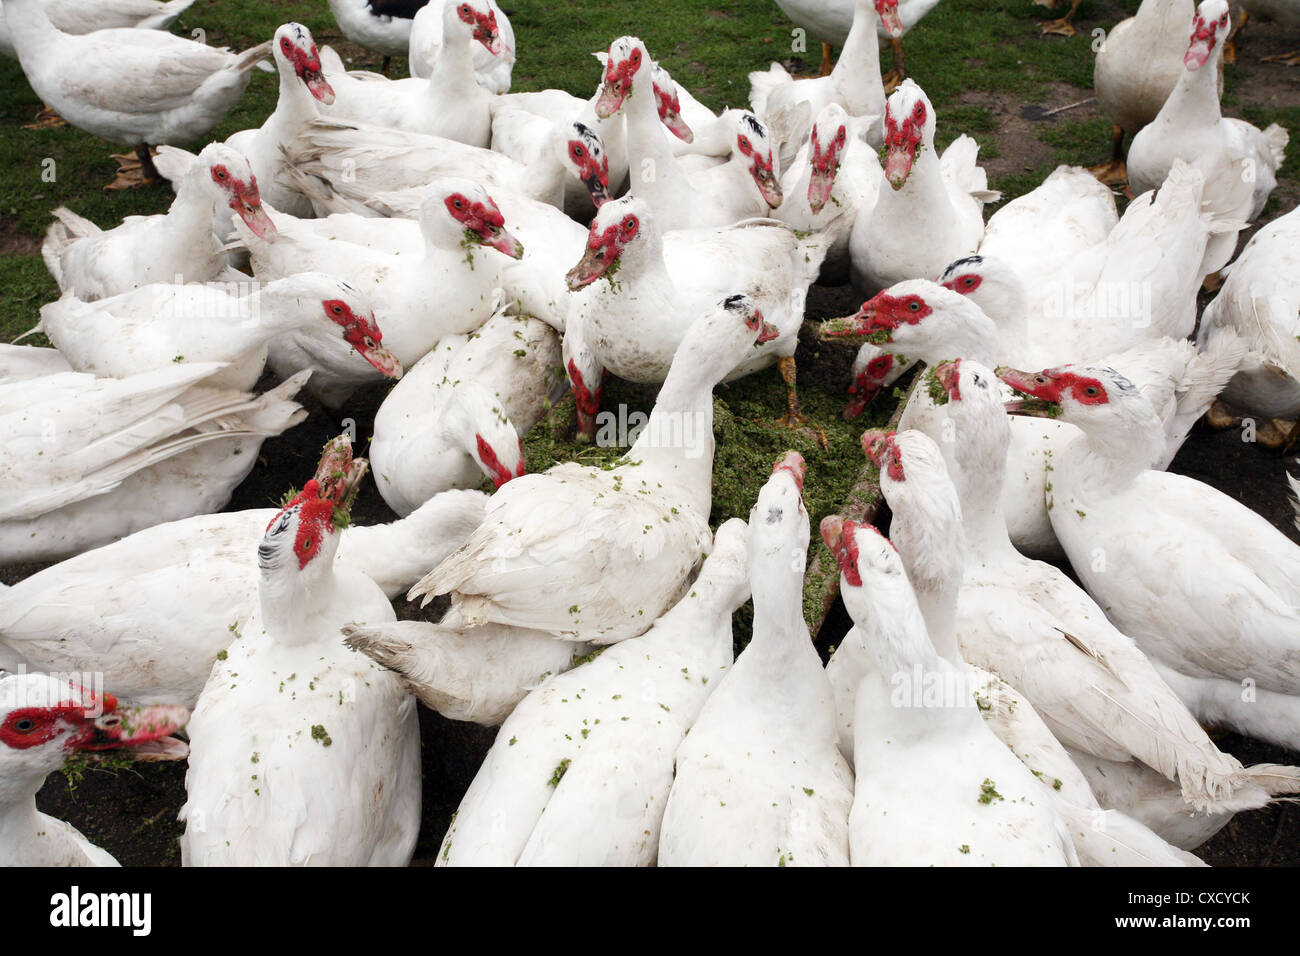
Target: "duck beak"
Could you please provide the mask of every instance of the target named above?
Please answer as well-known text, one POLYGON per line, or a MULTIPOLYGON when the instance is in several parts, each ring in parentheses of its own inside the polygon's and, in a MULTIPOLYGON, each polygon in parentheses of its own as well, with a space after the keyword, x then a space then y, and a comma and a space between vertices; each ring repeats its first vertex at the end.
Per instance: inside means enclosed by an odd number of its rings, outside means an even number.
POLYGON ((267 242, 274 242, 278 236, 278 230, 260 203, 251 204, 244 200, 240 200, 235 203, 236 212, 242 220, 255 235, 267 242))
POLYGON ((819 331, 819 338, 826 341, 843 338, 856 338, 878 345, 892 342, 892 328, 886 324, 878 322, 877 311, 865 303, 861 310, 852 316, 822 321, 819 331))
POLYGON ((798 488, 802 492, 806 471, 806 463, 803 457, 796 451, 790 450, 774 465, 773 473, 783 470, 789 472, 794 479, 798 488))
POLYGON ((604 254, 604 246, 596 249, 588 248, 579 262, 566 275, 566 284, 570 291, 577 291, 593 282, 606 273, 613 263, 618 261, 616 257, 612 259, 607 259, 604 254))
POLYGON ((889 145, 887 149, 884 176, 894 190, 899 190, 905 185, 915 160, 915 145, 909 143, 901 145, 889 145))
POLYGON ((302 79, 314 98, 323 104, 328 106, 333 104, 335 100, 335 91, 319 70, 305 70, 302 74, 302 79))
POLYGON ((179 760, 188 756, 188 745, 171 736, 185 725, 189 718, 189 712, 183 707, 168 705, 154 705, 134 708, 117 708, 89 721, 93 731, 88 739, 77 745, 77 749, 89 751, 102 751, 119 749, 130 753, 133 759, 143 761, 179 760))
POLYGON ((361 356, 377 370, 387 377, 400 380, 403 374, 403 366, 399 359, 383 345, 377 345, 360 352, 361 356))
POLYGON ((755 166, 751 171, 752 176, 764 200, 770 208, 775 209, 783 203, 783 194, 782 189, 771 168, 755 166))
POLYGON ((1197 39, 1189 47, 1184 58, 1184 64, 1188 70, 1194 71, 1202 67, 1208 62, 1213 46, 1205 40, 1197 39))
POLYGON ((601 119, 607 119, 616 114, 622 107, 629 91, 617 88, 613 88, 606 82, 602 88, 595 107, 596 116, 601 119))
POLYGON ((661 115, 661 121, 677 138, 688 144, 693 142, 693 132, 677 111, 668 109, 661 115))
POLYGON ((830 199, 835 179, 835 169, 823 170, 814 168, 811 174, 808 191, 808 200, 811 211, 815 214, 819 213, 830 199))
POLYGON ((1017 391, 1029 397, 1004 403, 1007 414, 1025 417, 1057 418, 1063 413, 1059 403, 1039 393, 1042 385, 1036 381, 1037 375, 1031 373, 1009 368, 999 368, 995 372, 1001 380, 1017 391))
POLYGON ((524 248, 522 243, 506 229, 503 228, 485 240, 484 244, 494 248, 513 259, 521 259, 524 254, 524 248))
POLYGON ((887 6, 880 17, 882 25, 891 38, 898 38, 903 35, 904 29, 901 19, 896 6, 887 6))

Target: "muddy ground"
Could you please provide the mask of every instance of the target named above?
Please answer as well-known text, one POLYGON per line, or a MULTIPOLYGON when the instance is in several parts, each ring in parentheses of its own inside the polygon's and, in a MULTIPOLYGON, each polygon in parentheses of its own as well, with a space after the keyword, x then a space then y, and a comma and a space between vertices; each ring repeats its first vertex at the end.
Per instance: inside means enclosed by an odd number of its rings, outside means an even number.
MULTIPOLYGON (((140 765, 137 769, 113 772, 90 770, 75 784, 56 773, 37 797, 41 809, 67 820, 127 865, 179 865, 177 812, 184 799, 184 765, 140 765)), ((1300 543, 1284 480, 1288 465, 1300 475, 1300 464, 1260 445, 1244 442, 1237 431, 1213 432, 1199 424, 1170 469, 1203 480, 1242 501, 1300 543)), ((449 819, 494 738, 493 730, 452 722, 421 708, 424 784, 424 818, 415 863, 431 864, 449 819)), ((992 182, 1051 162, 1054 151, 1038 135, 1043 125, 1099 117, 1092 101, 1049 115, 1044 114, 1084 99, 1088 91, 1057 83, 1048 102, 1028 104, 1010 97, 977 100, 993 113, 997 129, 978 138, 998 142, 997 155, 984 162, 992 182)), ((1197 853, 1207 862, 1219 866, 1300 865, 1300 810, 1284 805, 1239 815, 1197 853)), ((306 398, 312 417, 285 435, 264 444, 261 463, 235 493, 230 509, 266 507, 277 502, 285 488, 313 470, 321 445, 338 430, 328 415, 306 398)), ((1300 32, 1284 33, 1271 25, 1251 24, 1238 63, 1233 95, 1240 104, 1300 106, 1300 70, 1261 62, 1262 57, 1300 47, 1300 32)), ((1245 762, 1300 763, 1300 755, 1230 734, 1219 738, 1219 745, 1245 762)), ((818 369, 801 363, 801 380, 836 390, 846 384, 846 356, 829 355, 818 369)), ((810 301, 809 316, 841 315, 857 307, 845 289, 815 289, 810 301)), ((1107 2, 1086 3, 1077 24, 1082 32, 1118 21, 1117 7, 1107 2)), ((1283 180, 1266 214, 1268 219, 1294 208, 1300 196, 1300 181, 1283 180)), ((363 525, 392 518, 376 493, 360 497, 354 518, 363 525)), ((848 623, 838 602, 817 640, 821 649, 838 642, 848 623)), ((11 583, 38 569, 27 567, 0 570, 0 580, 11 583)), ((378 399, 357 410, 362 436, 378 399)), ((1091 152, 1092 161, 1104 160, 1110 144, 1102 141, 1091 152)), ((0 233, 0 249, 20 238, 0 233)))

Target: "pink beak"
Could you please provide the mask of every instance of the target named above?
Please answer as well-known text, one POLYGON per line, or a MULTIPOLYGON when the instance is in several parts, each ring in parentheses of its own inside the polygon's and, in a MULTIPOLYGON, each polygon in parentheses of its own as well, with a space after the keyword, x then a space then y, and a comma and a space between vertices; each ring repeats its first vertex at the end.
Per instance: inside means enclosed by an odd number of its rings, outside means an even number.
POLYGON ((399 359, 391 352, 381 345, 377 345, 360 353, 365 360, 387 377, 400 380, 403 374, 403 368, 399 359))
POLYGON ((777 209, 782 203, 784 198, 781 187, 771 170, 755 167, 750 171, 764 200, 770 208, 777 209))
POLYGON ((662 116, 662 122, 677 138, 689 144, 693 142, 693 132, 677 112, 668 109, 662 116))
POLYGON ((614 115, 621 109, 626 98, 626 91, 621 93, 610 89, 608 85, 604 85, 596 104, 595 111, 598 118, 606 119, 614 115))
POLYGON ((903 35, 904 29, 901 19, 896 6, 887 6, 884 12, 881 16, 881 23, 892 38, 898 38, 903 35))
POLYGON ((321 73, 314 71, 306 71, 303 76, 305 84, 316 100, 328 106, 333 104, 335 100, 335 93, 331 86, 321 73))
POLYGON ((252 232, 260 238, 268 242, 274 242, 278 236, 278 230, 261 205, 251 206, 240 201, 236 208, 237 213, 252 232))
POLYGON ((1203 40, 1197 39, 1189 47, 1184 58, 1184 64, 1190 70, 1194 71, 1204 66, 1208 61, 1212 48, 1211 44, 1203 40))
POLYGON ((824 172, 815 168, 811 174, 808 192, 808 200, 811 211, 815 214, 819 213, 824 206, 829 201, 834 184, 835 178, 834 170, 824 172))
POLYGON ((894 191, 901 189, 906 182, 912 168, 915 156, 915 148, 909 145, 899 146, 888 146, 884 174, 894 191))
POLYGON ((524 248, 521 242, 505 229, 501 229, 490 242, 484 243, 510 257, 517 260, 522 258, 524 254, 524 248))
POLYGON ((787 451, 783 458, 775 464, 773 472, 784 470, 789 472, 794 479, 800 491, 802 491, 806 472, 806 463, 802 456, 796 451, 787 451))

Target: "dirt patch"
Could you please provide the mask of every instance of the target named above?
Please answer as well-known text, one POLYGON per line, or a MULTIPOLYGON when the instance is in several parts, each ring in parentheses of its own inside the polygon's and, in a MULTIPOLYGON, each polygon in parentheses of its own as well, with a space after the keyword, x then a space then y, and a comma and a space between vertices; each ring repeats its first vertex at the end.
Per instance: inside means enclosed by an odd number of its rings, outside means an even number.
POLYGON ((0 256, 39 254, 43 238, 21 230, 8 218, 0 217, 0 256))

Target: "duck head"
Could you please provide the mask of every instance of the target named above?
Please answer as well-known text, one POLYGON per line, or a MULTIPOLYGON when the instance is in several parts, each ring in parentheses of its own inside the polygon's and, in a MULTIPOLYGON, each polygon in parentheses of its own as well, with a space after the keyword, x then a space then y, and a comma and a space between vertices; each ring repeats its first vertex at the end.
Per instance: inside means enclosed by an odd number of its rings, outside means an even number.
POLYGON ((766 127, 754 114, 744 111, 738 111, 733 154, 743 162, 767 205, 774 209, 780 206, 783 200, 782 190, 775 173, 769 132, 766 127))
POLYGON ((446 248, 454 245, 491 247, 513 259, 523 258, 524 250, 522 243, 505 229, 505 219, 496 203, 482 186, 471 180, 447 177, 433 180, 421 208, 420 225, 427 242, 446 248))
POLYGON ((657 62, 653 63, 652 80, 658 114, 662 123, 678 138, 687 143, 693 143, 693 132, 682 118, 678 88, 668 71, 657 62))
POLYGON ((191 172, 211 190, 215 190, 216 199, 222 202, 238 215, 253 233, 269 243, 277 238, 278 231, 262 206, 257 182, 247 158, 238 151, 222 143, 211 143, 201 151, 191 172))
POLYGON ((850 120, 846 111, 839 104, 831 103, 822 109, 811 128, 809 141, 811 173, 808 191, 808 200, 811 211, 818 214, 829 200, 844 151, 848 144, 850 120))
POLYGON ((576 436, 580 441, 594 441, 597 429, 596 418, 602 406, 604 385, 604 369, 588 344, 572 336, 566 335, 562 342, 562 357, 575 400, 576 436))
POLYGON ((851 396, 842 415, 847 421, 859 417, 880 391, 900 374, 900 361, 891 353, 882 351, 875 346, 866 343, 855 357, 853 379, 848 391, 851 396))
POLYGON ((845 319, 826 320, 821 328, 823 337, 862 337, 888 351, 930 360, 958 354, 981 354, 997 341, 997 329, 974 303, 944 287, 927 280, 905 280, 883 291, 865 303, 857 313, 845 319))
POLYGON ((1011 317, 1028 315, 1028 295, 1024 282, 1014 268, 999 259, 977 255, 973 255, 956 260, 947 267, 937 281, 943 287, 966 297, 991 318, 1002 317, 1004 322, 1011 317))
POLYGON ((381 343, 383 337, 367 298, 349 283, 319 274, 306 273, 294 278, 308 281, 315 286, 322 286, 316 290, 324 317, 341 330, 343 339, 372 366, 387 377, 398 379, 404 373, 400 360, 381 343))
POLYGON ((322 65, 315 42, 309 30, 300 23, 290 22, 279 27, 275 33, 273 50, 282 75, 292 72, 306 87, 315 99, 328 106, 334 103, 335 93, 323 74, 322 65))
POLYGON ((644 201, 630 195, 602 204, 591 223, 586 249, 582 258, 567 274, 566 281, 570 291, 577 291, 623 264, 624 258, 645 247, 653 227, 652 218, 648 207, 644 201))
POLYGON ((502 39, 496 16, 497 9, 491 0, 445 0, 443 15, 444 36, 463 35, 482 44, 493 56, 508 56, 513 58, 513 53, 502 39))
POLYGON ((609 161, 603 141, 596 131, 581 122, 576 121, 561 128, 561 134, 558 139, 562 164, 585 186, 597 210, 611 198, 609 179, 609 161))
MULTIPOLYGON (((974 480, 982 475, 993 475, 999 488, 1005 472, 1006 452, 1011 440, 1010 428, 997 375, 985 365, 970 359, 958 359, 940 363, 926 372, 928 389, 936 405, 944 406, 953 430, 952 443, 944 446, 949 453, 947 460, 959 465, 953 476, 969 490, 974 480)), ((963 491, 963 500, 975 500, 966 496, 963 491)))
POLYGON ((873 0, 874 6, 883 27, 891 38, 901 38, 904 32, 904 27, 898 9, 898 0, 873 0))
POLYGON ((893 190, 901 190, 906 183, 918 154, 924 148, 933 148, 935 121, 933 107, 921 88, 908 78, 887 99, 884 120, 884 146, 885 152, 884 175, 893 190))
POLYGON ((810 520, 801 495, 805 471, 804 461, 797 452, 789 451, 774 466, 771 476, 761 489, 748 517, 748 557, 752 583, 764 582, 765 588, 754 587, 756 619, 763 612, 762 604, 776 592, 795 592, 802 587, 810 530, 810 520))
POLYGON ((444 411, 450 432, 488 479, 499 489, 513 478, 523 476, 526 472, 521 438, 502 405, 489 390, 473 382, 462 382, 453 389, 444 411))
POLYGON ((28 673, 0 676, 0 803, 36 793, 47 775, 60 768, 74 751, 126 750, 137 760, 181 760, 189 753, 186 744, 170 736, 184 726, 189 716, 185 708, 167 705, 123 707, 112 693, 95 693, 65 679, 45 674, 28 673))
POLYGON ((286 573, 290 576, 301 574, 318 575, 331 566, 338 543, 339 532, 350 523, 350 510, 369 463, 365 459, 353 458, 350 440, 342 434, 325 445, 315 473, 302 490, 291 496, 268 524, 258 551, 259 566, 264 577, 286 573))
POLYGON ((1223 41, 1227 39, 1231 27, 1229 6, 1226 0, 1203 0, 1194 13, 1191 36, 1183 62, 1187 70, 1194 71, 1205 66, 1216 52, 1221 52, 1223 41))
POLYGON ((606 119, 620 111, 638 79, 647 75, 641 71, 651 62, 643 42, 636 37, 624 36, 616 39, 610 46, 604 60, 604 71, 602 84, 595 108, 597 118, 606 119))
POLYGON ((850 602, 861 604, 868 600, 863 587, 871 591, 881 588, 910 590, 902 562, 893 544, 873 525, 844 519, 838 515, 829 515, 820 522, 819 529, 824 542, 835 559, 841 574, 842 596, 854 621, 870 619, 870 611, 864 607, 857 614, 850 602))

